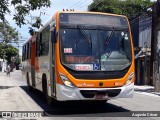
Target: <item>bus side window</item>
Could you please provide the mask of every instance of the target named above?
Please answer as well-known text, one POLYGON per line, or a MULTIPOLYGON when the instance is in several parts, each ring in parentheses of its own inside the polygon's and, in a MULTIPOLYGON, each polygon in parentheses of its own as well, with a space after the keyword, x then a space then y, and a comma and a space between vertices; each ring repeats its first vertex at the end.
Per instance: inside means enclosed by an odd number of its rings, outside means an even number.
POLYGON ((38 34, 36 40, 36 57, 40 56, 40 34, 38 34))
POLYGON ((26 61, 27 57, 27 43, 25 46, 25 54, 24 58, 26 61))
POLYGON ((24 52, 23 59, 26 60, 26 45, 24 45, 24 52))
POLYGON ((23 45, 22 52, 22 61, 24 61, 24 47, 23 45))
POLYGON ((42 40, 41 38, 41 44, 42 56, 48 55, 49 49, 49 42, 50 30, 50 26, 48 26, 43 30, 42 31, 42 38, 41 36, 42 40))
POLYGON ((42 33, 40 33, 40 37, 39 48, 39 56, 42 56, 42 33))
POLYGON ((29 42, 29 60, 31 57, 31 42, 29 42))
POLYGON ((26 45, 26 55, 25 56, 27 61, 28 57, 28 42, 26 45))
POLYGON ((43 56, 44 54, 44 49, 45 51, 44 46, 44 44, 41 43, 41 48, 40 55, 43 56))
POLYGON ((29 53, 30 47, 30 43, 27 43, 27 59, 29 59, 29 53))

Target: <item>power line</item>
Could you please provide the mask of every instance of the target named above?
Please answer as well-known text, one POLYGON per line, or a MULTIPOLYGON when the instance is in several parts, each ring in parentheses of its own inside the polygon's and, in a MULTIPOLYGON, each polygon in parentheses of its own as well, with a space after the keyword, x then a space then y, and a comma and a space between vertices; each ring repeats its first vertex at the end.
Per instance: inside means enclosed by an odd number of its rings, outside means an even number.
POLYGON ((75 9, 79 9, 84 7, 88 5, 90 2, 90 1, 85 4, 81 4, 81 6, 75 8, 75 9))
POLYGON ((75 9, 80 6, 84 4, 86 1, 86 0, 81 1, 83 2, 78 2, 80 3, 75 6, 71 8, 75 9))
POLYGON ((76 3, 74 4, 69 8, 71 8, 78 4, 78 2, 79 4, 81 0, 80 0, 76 3))

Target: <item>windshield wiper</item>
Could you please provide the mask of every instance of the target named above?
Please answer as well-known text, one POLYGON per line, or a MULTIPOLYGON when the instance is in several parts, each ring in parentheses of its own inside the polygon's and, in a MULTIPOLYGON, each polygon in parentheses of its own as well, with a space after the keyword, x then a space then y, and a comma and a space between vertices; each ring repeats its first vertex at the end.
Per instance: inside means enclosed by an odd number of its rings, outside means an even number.
POLYGON ((92 41, 91 37, 89 37, 85 31, 81 26, 82 25, 78 25, 77 27, 78 29, 84 37, 88 44, 91 45, 92 48, 92 41))
POLYGON ((108 45, 113 36, 115 32, 114 27, 111 32, 109 37, 106 38, 105 43, 106 49, 108 45))

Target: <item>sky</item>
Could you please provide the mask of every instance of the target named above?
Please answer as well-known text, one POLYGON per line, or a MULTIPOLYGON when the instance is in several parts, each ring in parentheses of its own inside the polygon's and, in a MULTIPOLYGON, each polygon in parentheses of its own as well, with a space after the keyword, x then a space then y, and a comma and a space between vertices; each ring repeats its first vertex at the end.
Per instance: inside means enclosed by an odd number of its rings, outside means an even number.
MULTIPOLYGON (((41 16, 42 21, 42 25, 44 23, 51 18, 53 14, 57 11, 65 9, 71 9, 78 10, 87 11, 87 9, 88 5, 92 3, 93 0, 51 0, 51 7, 49 8, 44 8, 44 10, 46 14, 46 15, 41 16)), ((28 25, 22 25, 20 29, 17 25, 16 25, 14 20, 12 20, 14 11, 14 7, 13 6, 9 6, 10 11, 11 9, 11 13, 10 15, 6 15, 6 18, 9 23, 12 27, 17 29, 19 32, 20 33, 19 36, 21 40, 26 40, 30 38, 30 34, 28 33, 29 29, 30 26, 28 25)), ((31 13, 33 16, 38 15, 39 15, 40 11, 32 11, 31 13)), ((19 50, 19 54, 22 55, 22 48, 20 47, 19 50)), ((19 46, 23 46, 22 45, 23 43, 21 42, 20 41, 19 46)), ((29 20, 30 20, 30 17, 25 17, 29 20)), ((16 46, 18 45, 14 44, 12 45, 18 47, 16 46)))

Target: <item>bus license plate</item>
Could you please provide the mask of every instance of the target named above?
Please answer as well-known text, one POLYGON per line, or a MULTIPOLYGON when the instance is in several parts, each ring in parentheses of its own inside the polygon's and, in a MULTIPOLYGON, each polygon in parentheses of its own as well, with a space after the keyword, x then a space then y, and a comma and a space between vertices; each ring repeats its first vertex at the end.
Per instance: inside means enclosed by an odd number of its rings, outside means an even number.
POLYGON ((102 94, 104 95, 98 94, 96 95, 96 99, 108 99, 108 94, 102 94))

